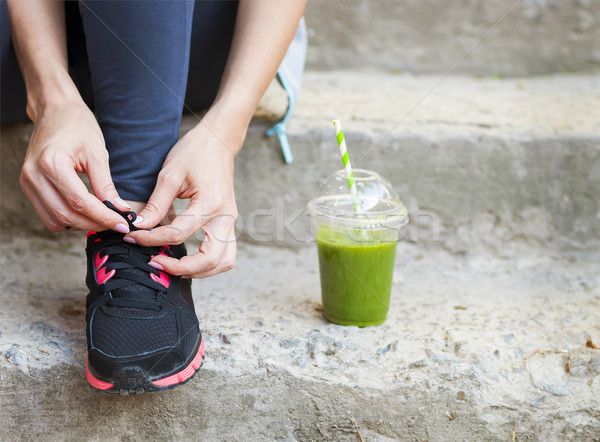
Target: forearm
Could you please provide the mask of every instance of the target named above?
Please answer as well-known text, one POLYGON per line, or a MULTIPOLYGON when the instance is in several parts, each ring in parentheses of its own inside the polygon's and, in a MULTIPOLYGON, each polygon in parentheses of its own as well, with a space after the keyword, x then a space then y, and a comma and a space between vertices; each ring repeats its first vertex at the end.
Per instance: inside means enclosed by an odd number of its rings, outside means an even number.
POLYGON ((242 0, 239 4, 233 40, 228 60, 221 82, 217 97, 211 109, 214 125, 225 124, 231 126, 231 121, 236 121, 236 125, 245 131, 260 100, 276 72, 294 35, 306 4, 306 0, 242 0))
POLYGON ((78 92, 68 73, 64 3, 60 1, 28 0, 8 0, 8 4, 13 42, 17 56, 25 82, 27 91, 27 113, 35 123, 46 106, 66 100, 80 99, 78 92))

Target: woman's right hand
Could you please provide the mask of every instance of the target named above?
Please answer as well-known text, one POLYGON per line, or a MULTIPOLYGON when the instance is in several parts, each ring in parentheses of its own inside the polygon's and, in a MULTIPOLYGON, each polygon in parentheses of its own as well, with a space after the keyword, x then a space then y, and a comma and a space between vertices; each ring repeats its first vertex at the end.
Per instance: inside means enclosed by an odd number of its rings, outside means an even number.
POLYGON ((132 210, 119 196, 111 177, 107 152, 101 130, 93 114, 80 98, 49 105, 39 112, 23 166, 20 181, 23 191, 31 201, 36 211, 46 226, 53 231, 75 230, 79 229, 100 230, 111 229, 126 233, 130 230, 121 216, 107 208, 101 201, 108 200, 121 210, 132 210), (87 174, 94 194, 89 192, 77 172, 87 174))
POLYGON ((120 215, 107 208, 101 201, 109 200, 118 208, 124 210, 129 208, 118 196, 110 174, 107 153, 102 133, 92 113, 83 101, 68 72, 64 2, 58 1, 54 2, 9 0, 8 5, 13 45, 20 64, 27 91, 27 113, 34 122, 35 126, 22 170, 20 181, 22 187, 44 224, 53 231, 74 229, 117 230, 125 233, 130 230, 120 215), (95 196, 89 193, 76 172, 82 172, 88 175, 95 196))

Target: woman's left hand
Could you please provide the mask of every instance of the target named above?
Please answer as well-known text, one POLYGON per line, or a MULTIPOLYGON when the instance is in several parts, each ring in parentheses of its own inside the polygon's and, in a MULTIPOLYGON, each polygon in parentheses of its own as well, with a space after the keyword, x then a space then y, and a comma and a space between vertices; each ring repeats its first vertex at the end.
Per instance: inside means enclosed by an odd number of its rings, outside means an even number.
POLYGON ((233 181, 234 157, 245 139, 246 128, 235 130, 220 130, 215 126, 209 126, 206 118, 180 140, 169 153, 158 176, 157 185, 146 206, 139 214, 144 219, 135 225, 143 229, 152 228, 164 219, 176 198, 190 199, 189 207, 169 224, 151 230, 142 230, 131 232, 125 236, 135 239, 136 243, 145 246, 156 246, 168 244, 179 244, 201 229, 206 233, 198 253, 176 259, 161 255, 155 256, 151 261, 157 268, 161 267, 169 273, 188 277, 203 278, 230 270, 234 265, 236 253, 235 222, 237 215, 233 181))

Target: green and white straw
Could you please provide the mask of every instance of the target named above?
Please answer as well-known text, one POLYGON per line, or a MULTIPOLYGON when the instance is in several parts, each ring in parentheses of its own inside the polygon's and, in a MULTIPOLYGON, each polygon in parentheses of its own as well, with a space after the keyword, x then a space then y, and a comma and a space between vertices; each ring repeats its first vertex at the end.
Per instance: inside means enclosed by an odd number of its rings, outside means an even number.
POLYGON ((355 182, 349 157, 347 150, 346 144, 342 130, 341 124, 338 119, 333 121, 333 122, 336 133, 337 140, 342 158, 342 162, 344 167, 349 188, 353 203, 354 213, 360 213, 360 206, 355 182))

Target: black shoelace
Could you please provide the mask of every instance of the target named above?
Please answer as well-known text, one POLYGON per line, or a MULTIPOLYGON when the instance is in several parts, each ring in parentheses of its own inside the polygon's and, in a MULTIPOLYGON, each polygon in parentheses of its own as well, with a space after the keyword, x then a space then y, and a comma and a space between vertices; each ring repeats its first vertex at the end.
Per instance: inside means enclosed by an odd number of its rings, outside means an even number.
MULTIPOLYGON (((101 267, 105 267, 105 274, 115 271, 114 275, 103 284, 106 291, 111 293, 111 298, 107 303, 107 307, 119 309, 160 311, 160 296, 166 293, 167 287, 150 278, 150 273, 160 277, 159 271, 147 264, 153 256, 162 252, 171 255, 167 247, 145 247, 123 241, 123 234, 110 230, 94 234, 92 245, 94 252, 93 256, 101 259, 108 255, 108 261, 101 267)), ((116 209, 109 201, 103 202, 112 210, 120 214, 128 223, 131 230, 139 230, 133 223, 137 216, 134 212, 122 212, 116 209)))

